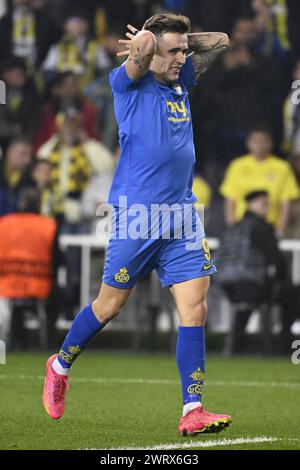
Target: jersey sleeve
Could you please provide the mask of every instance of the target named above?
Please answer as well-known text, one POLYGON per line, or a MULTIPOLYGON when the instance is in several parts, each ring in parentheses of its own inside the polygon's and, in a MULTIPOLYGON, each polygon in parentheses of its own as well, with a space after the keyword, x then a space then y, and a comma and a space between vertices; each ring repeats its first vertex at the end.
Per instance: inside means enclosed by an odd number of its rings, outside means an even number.
POLYGON ((127 93, 133 91, 139 85, 143 78, 137 80, 133 80, 128 76, 124 62, 121 66, 114 69, 110 72, 109 77, 109 81, 113 92, 120 93, 127 93))
POLYGON ((194 68, 191 57, 188 57, 180 72, 180 78, 186 87, 196 86, 197 84, 195 69, 194 68))

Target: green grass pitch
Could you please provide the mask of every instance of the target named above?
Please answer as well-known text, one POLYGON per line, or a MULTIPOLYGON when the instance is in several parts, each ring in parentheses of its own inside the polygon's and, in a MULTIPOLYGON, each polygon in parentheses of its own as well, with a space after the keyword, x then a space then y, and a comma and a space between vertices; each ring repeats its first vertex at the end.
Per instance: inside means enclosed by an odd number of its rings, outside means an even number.
POLYGON ((203 403, 207 409, 216 412, 229 412, 233 418, 232 426, 219 434, 207 434, 184 438, 177 433, 178 420, 182 409, 180 384, 174 357, 164 355, 141 355, 87 351, 78 360, 72 372, 65 416, 60 421, 52 421, 45 413, 41 403, 41 396, 46 355, 37 353, 7 353, 7 365, 0 365, 0 418, 1 424, 0 449, 76 449, 145 448, 188 449, 300 449, 300 366, 293 365, 288 357, 271 359, 249 358, 228 359, 209 356, 207 361, 206 382, 203 403))

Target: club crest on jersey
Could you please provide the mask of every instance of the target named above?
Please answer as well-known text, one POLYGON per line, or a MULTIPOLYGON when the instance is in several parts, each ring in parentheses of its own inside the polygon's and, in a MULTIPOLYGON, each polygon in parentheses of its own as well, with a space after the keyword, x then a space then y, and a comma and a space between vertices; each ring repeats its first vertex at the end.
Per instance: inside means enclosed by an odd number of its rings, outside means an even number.
POLYGON ((175 91, 180 95, 182 95, 183 91, 181 86, 178 84, 174 86, 175 91))
POLYGON ((119 272, 115 274, 114 278, 116 282, 121 283, 127 283, 129 281, 130 277, 128 273, 128 270, 124 267, 122 268, 121 268, 119 272))

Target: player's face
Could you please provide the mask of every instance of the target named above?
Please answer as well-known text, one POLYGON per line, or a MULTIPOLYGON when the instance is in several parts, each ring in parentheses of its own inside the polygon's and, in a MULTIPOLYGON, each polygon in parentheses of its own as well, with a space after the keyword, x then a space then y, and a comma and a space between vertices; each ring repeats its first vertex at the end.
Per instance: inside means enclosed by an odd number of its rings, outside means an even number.
POLYGON ((157 56, 164 59, 165 63, 165 75, 166 81, 173 82, 178 80, 179 75, 181 67, 185 64, 188 52, 188 39, 186 34, 175 33, 166 33, 160 38, 158 40, 157 56))

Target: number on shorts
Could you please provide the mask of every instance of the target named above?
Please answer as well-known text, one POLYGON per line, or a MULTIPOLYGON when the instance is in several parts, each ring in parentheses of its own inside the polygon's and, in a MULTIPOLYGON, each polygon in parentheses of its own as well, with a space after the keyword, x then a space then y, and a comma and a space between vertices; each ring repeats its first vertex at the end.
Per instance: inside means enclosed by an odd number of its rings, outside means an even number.
POLYGON ((202 242, 203 250, 204 248, 205 257, 208 262, 210 262, 212 258, 211 255, 207 239, 205 237, 202 242))

